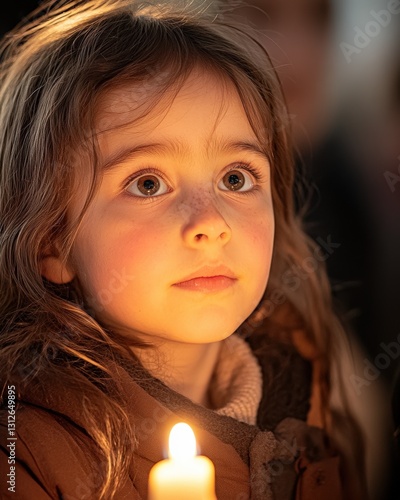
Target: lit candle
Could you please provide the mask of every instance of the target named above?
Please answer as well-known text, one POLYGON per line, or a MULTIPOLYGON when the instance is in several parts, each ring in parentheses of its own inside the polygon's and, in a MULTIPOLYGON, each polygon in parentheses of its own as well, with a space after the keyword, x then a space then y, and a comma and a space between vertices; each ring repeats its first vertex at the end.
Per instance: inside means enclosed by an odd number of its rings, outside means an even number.
POLYGON ((195 436, 190 426, 184 423, 178 423, 172 428, 169 438, 169 458, 159 462, 152 467, 149 477, 149 500, 216 500, 215 491, 215 470, 212 461, 207 457, 197 455, 195 436))

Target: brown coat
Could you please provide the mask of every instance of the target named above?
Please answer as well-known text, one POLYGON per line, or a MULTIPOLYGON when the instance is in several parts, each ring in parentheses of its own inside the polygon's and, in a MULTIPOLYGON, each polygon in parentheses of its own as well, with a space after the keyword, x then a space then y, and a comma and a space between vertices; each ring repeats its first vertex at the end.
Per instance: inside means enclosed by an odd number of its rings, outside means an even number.
MULTIPOLYGON (((110 368, 116 375, 125 394, 127 409, 139 440, 127 481, 120 485, 115 499, 146 499, 148 475, 151 467, 165 457, 163 453, 171 426, 178 421, 187 421, 194 430, 202 453, 212 459, 216 469, 216 492, 218 500, 284 500, 288 499, 305 500, 341 500, 342 494, 339 472, 339 459, 332 451, 325 449, 323 432, 290 415, 281 421, 273 432, 226 417, 193 403, 143 372, 143 377, 135 370, 135 379, 121 365, 110 362, 110 368)), ((1 499, 35 500, 54 499, 73 500, 96 499, 100 478, 96 470, 97 461, 92 452, 91 439, 85 431, 86 424, 79 411, 79 393, 65 390, 57 380, 46 379, 18 404, 16 420, 16 493, 9 492, 5 477, 10 465, 6 462, 9 456, 6 422, 2 419, 0 427, 0 458, 1 472, 0 495, 1 499)))

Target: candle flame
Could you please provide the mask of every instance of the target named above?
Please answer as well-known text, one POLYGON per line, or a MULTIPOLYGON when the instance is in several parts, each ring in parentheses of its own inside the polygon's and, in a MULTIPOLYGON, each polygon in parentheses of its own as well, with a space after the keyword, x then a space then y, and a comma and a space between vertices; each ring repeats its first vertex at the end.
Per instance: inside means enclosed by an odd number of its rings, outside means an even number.
POLYGON ((170 433, 169 440, 169 454, 170 458, 175 459, 182 460, 192 458, 196 455, 196 441, 195 436, 193 431, 189 425, 185 423, 177 423, 172 429, 170 433))

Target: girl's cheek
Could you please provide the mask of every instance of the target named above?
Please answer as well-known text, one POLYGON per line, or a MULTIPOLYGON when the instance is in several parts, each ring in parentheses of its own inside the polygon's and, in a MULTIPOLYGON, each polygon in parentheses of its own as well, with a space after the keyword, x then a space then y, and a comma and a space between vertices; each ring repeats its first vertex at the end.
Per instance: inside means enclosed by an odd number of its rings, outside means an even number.
POLYGON ((258 223, 253 224, 246 230, 242 230, 242 238, 256 248, 266 248, 272 247, 273 243, 274 234, 274 230, 273 225, 261 221, 258 223))
POLYGON ((275 225, 274 216, 272 210, 263 208, 265 210, 253 211, 240 221, 240 232, 247 235, 247 240, 253 244, 259 246, 268 247, 272 247, 274 238, 275 225))

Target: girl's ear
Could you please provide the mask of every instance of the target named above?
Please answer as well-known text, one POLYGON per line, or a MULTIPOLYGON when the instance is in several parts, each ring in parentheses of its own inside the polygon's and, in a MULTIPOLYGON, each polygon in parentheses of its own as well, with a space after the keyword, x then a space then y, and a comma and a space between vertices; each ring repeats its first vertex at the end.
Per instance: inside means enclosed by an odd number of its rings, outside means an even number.
POLYGON ((57 252, 57 256, 53 255, 45 255, 41 260, 40 265, 41 275, 49 281, 56 284, 64 284, 72 281, 75 276, 75 273, 72 269, 70 265, 65 263, 58 255, 57 252))

